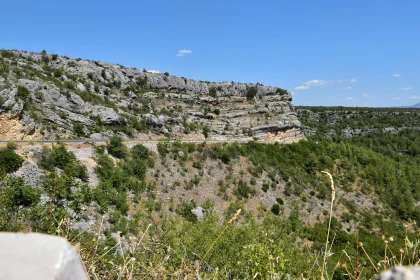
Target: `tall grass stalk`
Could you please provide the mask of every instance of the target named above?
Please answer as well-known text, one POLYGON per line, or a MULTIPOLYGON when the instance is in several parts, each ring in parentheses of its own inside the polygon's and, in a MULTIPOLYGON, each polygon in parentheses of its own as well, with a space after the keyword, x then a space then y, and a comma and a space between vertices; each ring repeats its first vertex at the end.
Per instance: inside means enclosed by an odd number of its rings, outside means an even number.
POLYGON ((228 222, 222 231, 214 241, 205 254, 202 259, 203 260, 205 260, 206 257, 211 250, 223 234, 225 231, 229 226, 231 224, 238 218, 241 212, 241 209, 239 209, 235 214, 228 222))
POLYGON ((325 279, 324 276, 324 272, 326 269, 327 255, 328 249, 329 239, 331 224, 332 217, 333 211, 333 205, 335 198, 336 193, 335 190, 333 178, 331 174, 329 172, 325 171, 321 171, 321 173, 326 174, 329 178, 331 182, 331 190, 332 194, 331 199, 331 204, 330 211, 328 228, 324 254, 322 267, 321 272, 321 279, 325 279))

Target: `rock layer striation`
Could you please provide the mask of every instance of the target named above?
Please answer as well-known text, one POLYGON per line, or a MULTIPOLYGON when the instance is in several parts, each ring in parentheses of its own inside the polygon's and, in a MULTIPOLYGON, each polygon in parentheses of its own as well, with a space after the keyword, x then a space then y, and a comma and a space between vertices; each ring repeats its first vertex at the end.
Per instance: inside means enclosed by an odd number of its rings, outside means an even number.
POLYGON ((133 138, 153 138, 165 136, 175 139, 251 140, 262 140, 277 141, 286 143, 298 141, 304 137, 300 130, 300 123, 291 102, 293 97, 286 90, 257 84, 246 84, 231 82, 215 82, 199 81, 157 73, 151 73, 119 65, 52 55, 2 50, 0 62, 0 113, 2 136, 7 139, 50 139, 54 137, 71 138, 88 138, 92 135, 96 138, 107 138, 115 132, 133 138))

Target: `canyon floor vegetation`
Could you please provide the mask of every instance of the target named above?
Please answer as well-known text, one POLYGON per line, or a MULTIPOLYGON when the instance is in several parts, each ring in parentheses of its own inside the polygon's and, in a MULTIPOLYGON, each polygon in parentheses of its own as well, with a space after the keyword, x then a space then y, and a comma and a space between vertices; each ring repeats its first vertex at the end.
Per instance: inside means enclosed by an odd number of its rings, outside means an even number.
POLYGON ((92 165, 86 167, 77 156, 77 148, 58 145, 26 148, 9 144, 0 150, 1 187, 0 196, 0 231, 29 231, 63 235, 78 247, 89 274, 93 279, 198 278, 246 279, 250 278, 271 279, 289 276, 298 278, 353 279, 371 278, 380 271, 396 264, 419 264, 419 225, 420 220, 419 149, 420 134, 416 131, 407 130, 396 134, 385 134, 347 139, 315 137, 290 145, 252 143, 238 144, 198 144, 162 141, 152 149, 139 144, 128 147, 118 136, 113 137, 106 146, 85 145, 92 150, 92 165), (28 161, 33 162, 42 173, 40 185, 30 186, 24 170, 28 161), (335 193, 331 194, 331 180, 320 172, 325 170, 332 174, 335 184, 335 193), (199 206, 206 212, 201 220, 191 211, 199 206), (97 178, 96 184, 89 181, 92 176, 97 178))

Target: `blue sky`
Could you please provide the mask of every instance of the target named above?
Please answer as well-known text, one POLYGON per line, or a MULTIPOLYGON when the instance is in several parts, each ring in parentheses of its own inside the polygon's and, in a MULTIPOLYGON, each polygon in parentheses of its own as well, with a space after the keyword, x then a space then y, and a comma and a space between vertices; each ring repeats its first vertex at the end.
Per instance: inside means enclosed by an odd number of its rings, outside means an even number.
POLYGON ((3 28, 0 34, 0 48, 24 50, 40 52, 44 49, 51 53, 121 64, 130 67, 144 68, 200 80, 250 82, 285 88, 294 94, 294 105, 390 106, 411 105, 420 102, 420 1, 414 0, 346 0, 293 0, 171 0, 149 1, 82 1, 78 0, 66 1, 15 1, 7 0, 2 2, 0 24, 3 28))

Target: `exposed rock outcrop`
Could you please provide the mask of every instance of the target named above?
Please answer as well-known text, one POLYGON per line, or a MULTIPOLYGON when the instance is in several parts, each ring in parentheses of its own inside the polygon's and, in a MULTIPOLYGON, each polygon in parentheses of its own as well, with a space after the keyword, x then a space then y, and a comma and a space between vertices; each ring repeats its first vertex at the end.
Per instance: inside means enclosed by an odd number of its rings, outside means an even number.
POLYGON ((398 266, 390 270, 384 272, 380 275, 375 278, 378 280, 415 280, 420 279, 420 267, 417 266, 407 267, 402 266, 398 266))
MULTIPOLYGON (((4 119, 7 113, 19 117, 18 139, 27 138, 31 135, 38 138, 68 137, 86 137, 94 133, 101 133, 105 138, 110 131, 122 133, 130 137, 138 137, 138 132, 148 132, 154 134, 162 134, 171 138, 182 139, 189 135, 196 137, 203 134, 209 139, 267 140, 285 142, 294 142, 304 138, 299 128, 300 124, 291 103, 292 95, 283 89, 255 84, 243 84, 232 82, 211 82, 197 81, 165 74, 158 74, 106 63, 40 54, 13 51, 4 56, 0 62, 8 67, 14 66, 14 70, 3 73, 0 82, 0 97, 2 101, 0 113, 4 119)), ((7 139, 15 138, 16 132, 12 132, 7 139)))

